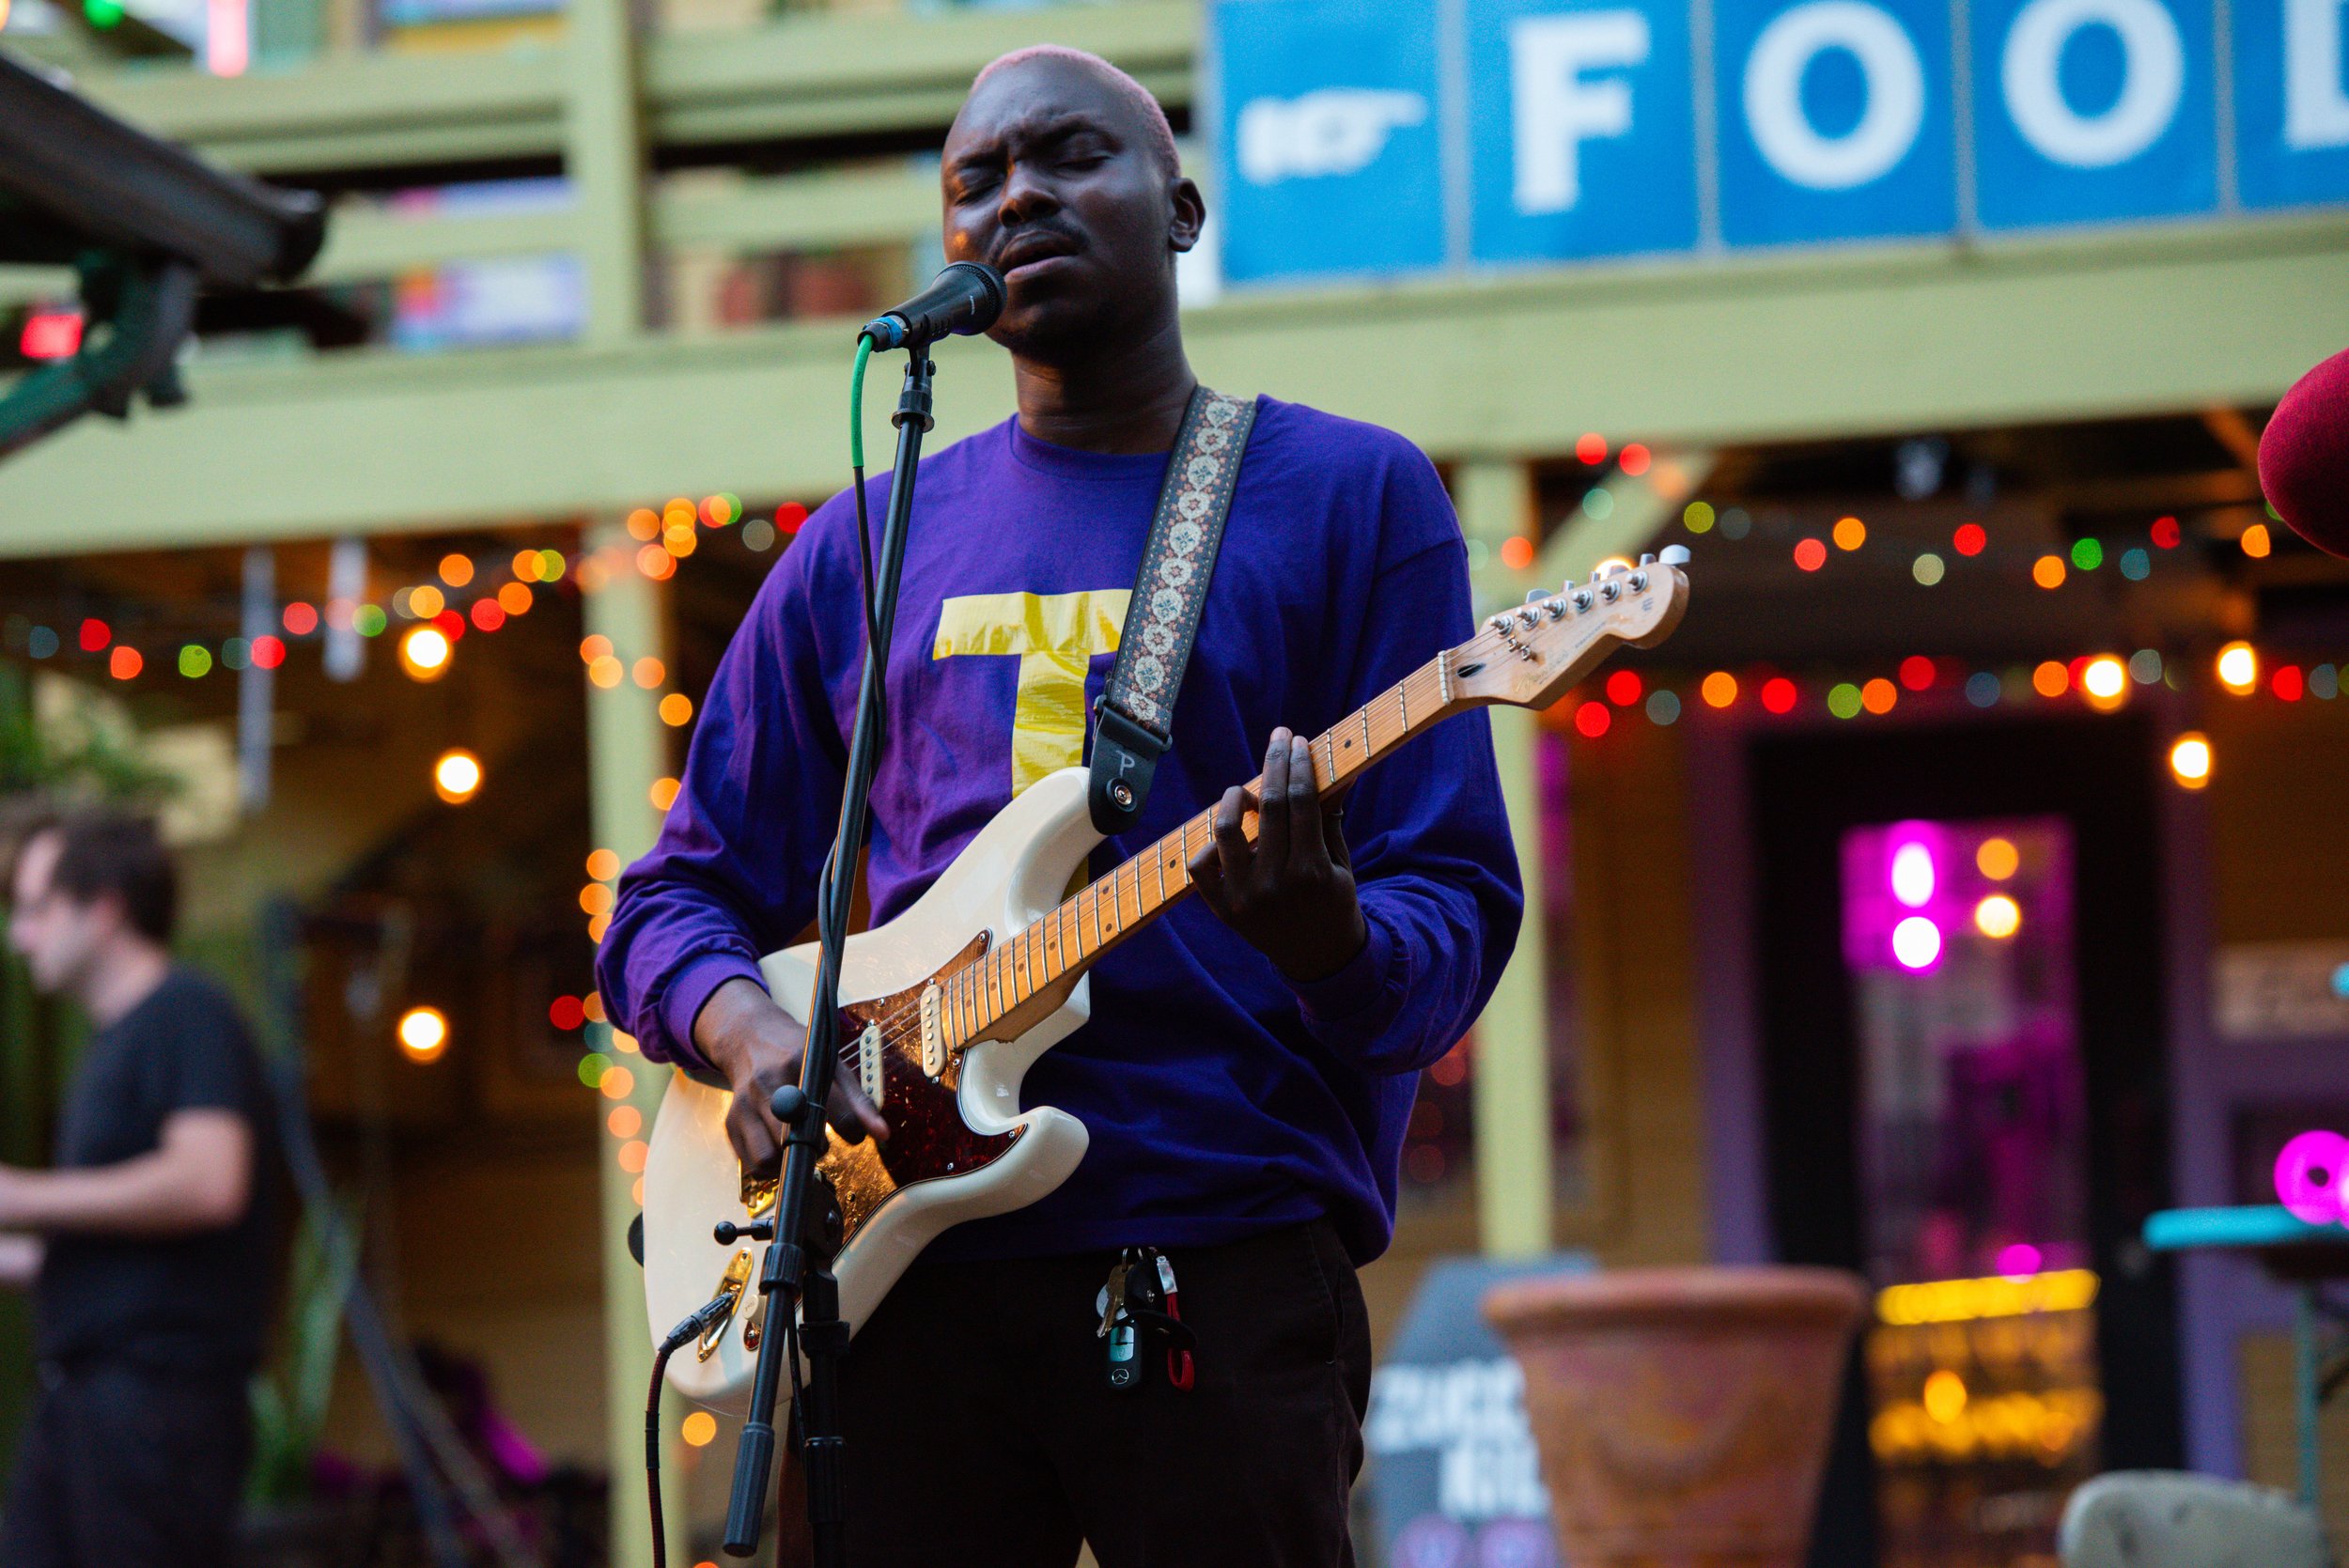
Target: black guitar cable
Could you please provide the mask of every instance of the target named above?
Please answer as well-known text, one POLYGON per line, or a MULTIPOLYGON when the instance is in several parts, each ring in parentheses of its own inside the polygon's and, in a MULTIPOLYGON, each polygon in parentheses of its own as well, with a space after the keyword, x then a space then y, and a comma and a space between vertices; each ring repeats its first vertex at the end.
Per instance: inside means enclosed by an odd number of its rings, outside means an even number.
POLYGON ((652 1365, 646 1418, 646 1452, 651 1538, 651 1568, 666 1568, 665 1532, 661 1476, 661 1449, 660 1409, 667 1365, 673 1354, 725 1319, 740 1298, 732 1294, 718 1296, 673 1327, 658 1349, 652 1365))

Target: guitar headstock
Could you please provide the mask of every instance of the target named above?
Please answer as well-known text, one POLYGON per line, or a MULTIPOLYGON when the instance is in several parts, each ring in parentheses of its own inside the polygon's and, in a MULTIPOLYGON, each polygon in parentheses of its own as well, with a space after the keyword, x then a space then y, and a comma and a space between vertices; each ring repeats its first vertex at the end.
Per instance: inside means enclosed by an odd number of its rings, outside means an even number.
POLYGON ((1490 616, 1473 638, 1452 650, 1448 660, 1453 693, 1473 703, 1501 703, 1537 708, 1550 706, 1626 644, 1648 648, 1664 641, 1676 627, 1686 608, 1688 583, 1681 568, 1688 560, 1688 550, 1675 544, 1631 566, 1619 561, 1602 567, 1588 582, 1532 593, 1522 606, 1490 616))

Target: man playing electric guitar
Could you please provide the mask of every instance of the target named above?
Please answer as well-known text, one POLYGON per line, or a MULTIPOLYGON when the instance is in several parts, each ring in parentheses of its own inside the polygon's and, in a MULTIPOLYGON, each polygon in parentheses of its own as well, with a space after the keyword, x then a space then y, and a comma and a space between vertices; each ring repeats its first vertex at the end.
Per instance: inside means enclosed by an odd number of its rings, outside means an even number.
MULTIPOLYGON (((1137 931, 1093 970, 1092 1019, 1034 1063, 1026 1096, 1074 1112, 1091 1135, 1076 1173, 1039 1203, 947 1231, 862 1325, 844 1370, 850 1553, 870 1564, 1067 1565, 1087 1541, 1103 1565, 1347 1563, 1347 1490, 1358 1468, 1371 1355, 1355 1270, 1391 1241, 1400 1146, 1421 1071, 1457 1041, 1487 999, 1515 939, 1522 903, 1485 718, 1467 714, 1378 764, 1340 804, 1318 800, 1305 741, 1470 631, 1464 541, 1433 466, 1396 434, 1261 398, 1162 762, 1138 825, 1096 856, 1110 865, 1212 804, 1216 838, 1190 867, 1202 898, 1137 931), (1190 1363, 1147 1339, 1120 1386, 1101 1294, 1121 1261, 1163 1252, 1194 1344, 1190 1363), (1261 800, 1228 785, 1262 771, 1261 800)), ((1087 716, 1112 660, 1173 447, 1196 385, 1181 344, 1174 265, 1206 218, 1160 107, 1131 79, 1092 56, 1049 48, 1006 56, 981 73, 950 132, 942 162, 946 252, 1002 271, 1009 301, 991 336, 1014 357, 1018 417, 930 457, 922 473, 894 645, 866 875, 875 924, 904 909, 1019 791, 1084 757, 1087 716)), ((757 959, 805 927, 835 821, 863 644, 854 511, 843 496, 814 514, 764 585, 713 680, 659 846, 625 876, 598 966, 604 998, 650 1059, 708 1065, 736 1091, 726 1127, 745 1166, 771 1172, 782 1139, 768 1095, 796 1076, 804 1035, 762 987, 757 959)), ((888 1120, 843 1072, 829 1112, 842 1137, 888 1139, 888 1120)))

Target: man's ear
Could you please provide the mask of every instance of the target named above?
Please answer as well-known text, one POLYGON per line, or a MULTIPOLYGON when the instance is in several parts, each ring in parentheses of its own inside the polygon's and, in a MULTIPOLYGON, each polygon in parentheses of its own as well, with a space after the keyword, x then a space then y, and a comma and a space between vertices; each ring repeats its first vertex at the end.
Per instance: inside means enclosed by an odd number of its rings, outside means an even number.
POLYGON ((1171 180, 1169 190, 1172 210, 1168 232, 1169 249, 1176 254, 1189 253, 1197 243, 1206 220, 1206 210, 1203 195, 1195 182, 1188 177, 1178 175, 1171 180))

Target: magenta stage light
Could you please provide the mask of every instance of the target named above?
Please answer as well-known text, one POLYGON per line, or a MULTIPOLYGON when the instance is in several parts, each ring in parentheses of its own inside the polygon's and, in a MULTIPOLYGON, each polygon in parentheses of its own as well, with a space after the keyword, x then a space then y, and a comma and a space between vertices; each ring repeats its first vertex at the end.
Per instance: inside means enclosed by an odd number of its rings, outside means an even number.
POLYGON ((1921 908, 1931 900, 1937 884, 1937 869, 1931 849, 1922 842, 1912 841, 1901 845, 1892 856, 1890 868, 1890 885, 1894 897, 1908 908, 1921 908))
POLYGON ((1921 972, 1928 970, 1936 966, 1942 953, 1942 937, 1938 926, 1926 916, 1911 916, 1898 923, 1891 935, 1891 945, 1894 957, 1905 969, 1921 972))
POLYGON ((2349 1163, 2349 1140, 2335 1132, 2319 1129, 2303 1132, 2288 1141, 2279 1154, 2273 1172, 2279 1202, 2295 1217, 2310 1224, 2327 1225, 2343 1223, 2349 1217, 2344 1211, 2342 1186, 2343 1166, 2349 1163))

